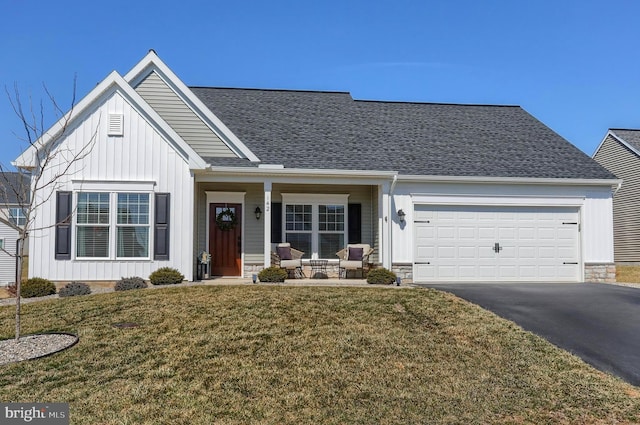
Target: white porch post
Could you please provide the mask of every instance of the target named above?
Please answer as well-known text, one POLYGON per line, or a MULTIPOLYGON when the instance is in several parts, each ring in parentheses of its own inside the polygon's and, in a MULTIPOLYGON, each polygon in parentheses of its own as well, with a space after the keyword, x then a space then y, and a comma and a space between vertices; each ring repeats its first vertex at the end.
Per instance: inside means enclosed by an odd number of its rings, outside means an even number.
POLYGON ((271 201, 272 181, 264 181, 264 207, 263 209, 264 213, 263 217, 264 235, 264 267, 266 268, 271 266, 271 215, 271 201))
POLYGON ((382 227, 380 235, 381 241, 381 258, 383 267, 391 270, 391 200, 389 192, 390 192, 390 183, 385 183, 379 187, 380 192, 379 197, 382 212, 381 217, 382 223, 381 227, 382 227))

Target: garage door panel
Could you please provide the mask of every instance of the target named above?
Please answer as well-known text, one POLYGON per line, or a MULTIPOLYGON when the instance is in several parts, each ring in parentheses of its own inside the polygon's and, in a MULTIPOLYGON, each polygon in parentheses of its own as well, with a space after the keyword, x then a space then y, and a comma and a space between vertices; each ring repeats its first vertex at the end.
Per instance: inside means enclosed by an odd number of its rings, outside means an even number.
POLYGON ((523 240, 535 240, 536 235, 535 228, 531 227, 521 227, 519 228, 518 229, 518 239, 522 241, 523 240))
POLYGON ((541 239, 554 240, 558 237, 558 233, 556 228, 548 227, 539 227, 538 230, 538 239, 541 239))
POLYGON ((557 251, 556 247, 552 246, 550 247, 539 247, 538 250, 538 257, 541 259, 548 259, 552 260, 556 258, 557 258, 557 251))
POLYGON ((470 239, 474 240, 477 238, 477 234, 476 230, 478 230, 474 227, 468 227, 464 226, 458 228, 458 239, 462 240, 466 239, 470 239))
POLYGON ((453 240, 457 239, 456 236, 456 231, 455 227, 438 227, 436 231, 438 239, 441 240, 446 239, 453 240))
POLYGON ((577 247, 558 247, 557 250, 557 256, 561 262, 568 261, 577 261, 577 247))
POLYGON ((496 229, 493 227, 478 227, 478 239, 481 240, 490 241, 494 241, 497 237, 496 233, 496 229))
POLYGON ((472 246, 462 246, 458 247, 458 258, 461 259, 476 259, 478 251, 476 247, 472 246))
POLYGON ((415 264, 415 281, 519 281, 554 280, 577 281, 580 276, 580 264, 563 264, 563 262, 579 262, 578 208, 557 207, 512 207, 416 206, 415 217, 433 217, 429 222, 416 223, 415 244, 416 262, 430 262, 429 266, 415 264), (497 254, 494 248, 497 242, 501 248, 497 254))

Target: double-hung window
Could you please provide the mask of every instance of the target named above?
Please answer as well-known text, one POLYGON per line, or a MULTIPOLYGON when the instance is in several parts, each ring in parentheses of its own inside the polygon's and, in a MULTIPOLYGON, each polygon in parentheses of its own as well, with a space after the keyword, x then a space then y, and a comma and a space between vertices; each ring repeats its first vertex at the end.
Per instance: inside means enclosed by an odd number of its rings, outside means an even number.
POLYGON ((104 258, 109 258, 110 222, 110 193, 90 193, 84 192, 78 193, 77 210, 77 229, 76 233, 77 237, 76 254, 77 257, 104 258))
POLYGON ((347 223, 346 219, 348 195, 300 194, 282 194, 285 213, 283 217, 283 240, 290 243, 292 247, 305 252, 303 258, 320 259, 336 259, 335 253, 344 248, 347 237, 347 223))
POLYGON ((327 259, 335 257, 335 253, 344 248, 345 234, 345 205, 321 205, 318 205, 318 252, 319 258, 327 259))
POLYGON ((105 259, 122 258, 149 258, 150 232, 150 195, 145 193, 78 192, 77 197, 76 232, 76 258, 101 258, 105 259))
POLYGON ((131 193, 117 193, 117 257, 125 258, 145 258, 149 256, 149 194, 131 193))
POLYGON ((26 223, 26 215, 23 209, 21 208, 17 208, 11 207, 13 208, 9 208, 9 217, 12 222, 18 226, 24 226, 26 223))

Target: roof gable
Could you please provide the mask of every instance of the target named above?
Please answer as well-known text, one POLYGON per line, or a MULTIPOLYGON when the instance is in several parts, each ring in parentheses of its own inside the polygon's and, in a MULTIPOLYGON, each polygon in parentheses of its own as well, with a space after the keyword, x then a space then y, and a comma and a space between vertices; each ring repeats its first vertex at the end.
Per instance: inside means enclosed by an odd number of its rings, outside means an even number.
POLYGON ((41 148, 46 147, 51 143, 55 143, 64 132, 72 127, 75 122, 81 119, 94 108, 98 105, 103 97, 108 96, 116 91, 122 94, 124 98, 137 108, 164 136, 168 142, 174 144, 176 149, 189 163, 191 168, 203 168, 207 165, 202 159, 159 115, 115 70, 114 71, 100 83, 48 130, 13 162, 14 166, 21 168, 32 168, 36 166, 36 156, 41 148))
MULTIPOLYGON (((192 91, 219 117, 266 163, 281 164, 288 168, 397 171, 403 175, 532 178, 593 179, 615 179, 614 175, 518 106, 468 105, 365 101, 353 100, 348 93, 192 87, 192 91)), ((223 163, 225 159, 205 158, 210 163, 223 163)))
POLYGON ((164 85, 163 89, 165 94, 173 97, 173 107, 179 108, 182 116, 176 118, 158 102, 154 107, 158 107, 158 111, 188 142, 204 156, 211 148, 211 144, 223 144, 234 155, 229 155, 225 152, 224 156, 237 156, 253 162, 260 161, 258 157, 196 96, 191 91, 156 54, 152 49, 144 58, 125 75, 124 79, 153 104, 159 99, 151 99, 140 87, 151 76, 155 75, 164 85), (205 142, 206 137, 196 138, 193 133, 197 126, 203 134, 207 129, 211 132, 211 138, 208 146, 205 142), (182 126, 181 120, 186 118, 191 121, 182 126), (170 93, 165 89, 169 89, 170 93))
POLYGON ((624 144, 633 151, 636 155, 640 156, 640 130, 632 129, 610 129, 609 132, 613 137, 624 144))

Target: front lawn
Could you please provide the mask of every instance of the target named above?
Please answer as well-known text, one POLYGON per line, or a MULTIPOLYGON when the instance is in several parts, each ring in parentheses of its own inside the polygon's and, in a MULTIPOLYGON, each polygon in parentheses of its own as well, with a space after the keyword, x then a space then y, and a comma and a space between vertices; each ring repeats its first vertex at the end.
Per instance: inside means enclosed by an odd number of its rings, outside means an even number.
MULTIPOLYGON (((63 299, 24 305, 23 333, 66 331, 78 333, 81 341, 73 348, 43 359, 0 366, 0 401, 70 402, 72 424, 377 424, 444 423, 479 424, 494 423, 537 424, 554 423, 607 424, 640 422, 640 396, 636 388, 599 372, 569 354, 512 324, 457 298, 432 290, 266 286, 206 286, 133 291, 63 299), (113 323, 136 322, 139 327, 115 328, 113 323)), ((13 329, 13 307, 0 308, 0 340, 11 336, 13 329)))

